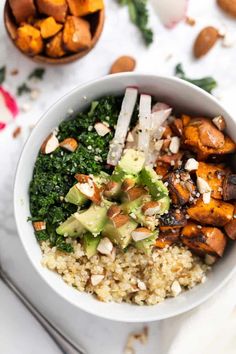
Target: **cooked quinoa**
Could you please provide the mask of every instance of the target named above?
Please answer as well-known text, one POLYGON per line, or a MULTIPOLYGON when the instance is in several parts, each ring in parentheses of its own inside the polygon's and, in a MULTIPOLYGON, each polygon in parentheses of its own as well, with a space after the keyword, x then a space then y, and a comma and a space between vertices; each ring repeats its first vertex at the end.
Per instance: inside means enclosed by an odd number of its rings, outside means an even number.
POLYGON ((165 298, 176 296, 182 291, 194 287, 195 285, 204 281, 206 277, 206 273, 209 268, 200 258, 192 254, 187 248, 178 246, 172 246, 161 249, 154 249, 151 255, 146 255, 141 251, 134 248, 130 247, 126 253, 116 250, 116 256, 114 257, 97 254, 88 260, 80 243, 76 241, 72 241, 74 249, 73 253, 69 254, 58 251, 55 246, 51 248, 48 241, 42 243, 41 247, 43 252, 42 264, 52 270, 60 274, 63 278, 65 282, 83 292, 87 292, 96 296, 100 301, 109 302, 109 301, 134 303, 140 305, 153 305, 163 301, 165 298), (91 279, 91 275, 102 275, 105 277, 96 285, 92 286, 91 279))

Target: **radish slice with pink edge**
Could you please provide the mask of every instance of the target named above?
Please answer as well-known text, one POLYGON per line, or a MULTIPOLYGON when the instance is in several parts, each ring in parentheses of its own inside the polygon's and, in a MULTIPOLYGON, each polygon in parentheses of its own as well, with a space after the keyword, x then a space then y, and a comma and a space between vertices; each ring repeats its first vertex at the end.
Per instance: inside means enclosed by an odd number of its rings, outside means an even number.
POLYGON ((125 94, 123 99, 120 113, 118 118, 117 125, 114 138, 111 142, 107 158, 107 163, 114 166, 118 163, 122 154, 124 147, 125 141, 129 127, 131 119, 137 99, 138 92, 139 91, 135 88, 130 87, 126 89, 125 94))
POLYGON ((188 0, 151 0, 151 3, 157 15, 160 19, 164 26, 170 29, 174 27, 181 21, 185 19, 188 7, 188 0))
POLYGON ((15 118, 19 111, 18 108, 16 101, 12 95, 0 86, 0 130, 4 129, 7 124, 11 122, 15 118))
POLYGON ((150 138, 151 118, 151 101, 152 99, 150 95, 145 94, 141 94, 140 96, 139 111, 139 131, 138 138, 138 150, 144 153, 145 157, 145 161, 147 159, 149 147, 150 138))

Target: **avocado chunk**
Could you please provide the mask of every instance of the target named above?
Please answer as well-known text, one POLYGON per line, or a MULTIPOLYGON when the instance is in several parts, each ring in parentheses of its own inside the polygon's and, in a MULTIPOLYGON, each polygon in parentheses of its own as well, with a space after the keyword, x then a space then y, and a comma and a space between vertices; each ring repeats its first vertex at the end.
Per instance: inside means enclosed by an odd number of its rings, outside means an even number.
POLYGON ((151 236, 143 240, 136 242, 134 242, 134 247, 142 251, 147 254, 150 254, 154 245, 155 245, 155 241, 158 235, 158 231, 156 230, 151 236))
POLYGON ((115 227, 111 221, 108 221, 105 226, 102 232, 102 236, 104 237, 108 237, 111 241, 119 246, 123 249, 127 247, 131 241, 132 240, 131 236, 131 232, 137 227, 137 223, 134 220, 130 219, 127 223, 118 228, 115 227))
POLYGON ((99 236, 95 237, 90 233, 87 232, 87 233, 83 235, 83 239, 82 240, 85 254, 86 254, 88 258, 90 258, 97 253, 97 247, 101 239, 101 237, 99 236))
POLYGON ((107 220, 107 205, 99 206, 94 204, 90 204, 92 205, 86 211, 82 211, 81 213, 78 212, 74 214, 76 218, 85 229, 91 233, 95 235, 98 235, 102 230, 107 220))
POLYGON ((144 201, 148 201, 151 199, 146 196, 143 196, 138 198, 133 201, 124 203, 121 206, 122 210, 126 213, 130 215, 130 217, 143 226, 145 226, 152 230, 154 230, 156 226, 156 221, 155 217, 151 218, 147 218, 142 211, 142 206, 144 202, 144 201))
POLYGON ((77 187, 77 184, 76 184, 72 187, 71 187, 65 198, 65 201, 79 206, 83 205, 88 199, 87 200, 86 196, 81 193, 77 187))
POLYGON ((160 210, 158 214, 161 215, 165 214, 169 209, 170 207, 170 200, 169 196, 165 196, 162 198, 158 200, 160 201, 158 201, 160 204, 160 210))
POLYGON ((159 200, 166 196, 168 196, 168 190, 167 188, 159 178, 155 171, 150 167, 146 167, 142 169, 141 174, 141 183, 147 187, 150 193, 154 200, 159 200))
POLYGON ((82 235, 86 230, 85 229, 82 225, 76 218, 73 213, 65 222, 63 222, 56 230, 57 234, 67 237, 67 236, 72 237, 78 237, 82 235))
POLYGON ((117 166, 116 166, 111 178, 115 181, 120 182, 124 180, 126 178, 132 176, 137 176, 143 168, 145 160, 145 157, 143 153, 135 150, 133 149, 127 149, 123 155, 117 166))

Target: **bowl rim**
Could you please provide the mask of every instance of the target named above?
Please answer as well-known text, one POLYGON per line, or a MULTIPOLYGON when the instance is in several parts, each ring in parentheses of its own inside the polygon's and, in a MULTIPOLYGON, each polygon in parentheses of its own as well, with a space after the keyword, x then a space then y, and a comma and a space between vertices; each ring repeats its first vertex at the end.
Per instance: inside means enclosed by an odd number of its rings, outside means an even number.
MULTIPOLYGON (((216 98, 202 89, 188 82, 176 77, 162 75, 135 73, 121 73, 104 76, 84 83, 80 85, 78 85, 58 99, 43 113, 37 122, 32 132, 27 139, 23 147, 17 166, 15 174, 13 192, 14 215, 17 228, 17 232, 26 254, 36 272, 49 287, 64 300, 72 305, 76 308, 95 316, 109 320, 128 323, 141 322, 150 322, 170 318, 184 313, 197 307, 214 295, 226 284, 236 271, 236 264, 228 273, 226 277, 219 282, 219 284, 198 299, 189 304, 186 303, 184 310, 175 310, 165 316, 149 315, 147 319, 140 316, 136 316, 135 319, 127 317, 123 319, 115 317, 111 313, 107 314, 102 313, 98 313, 89 308, 85 309, 72 299, 67 297, 49 282, 49 280, 44 276, 39 268, 34 262, 33 259, 27 249, 21 229, 21 222, 17 215, 17 192, 16 188, 20 169, 24 166, 23 162, 26 151, 32 137, 40 126, 42 121, 46 119, 48 115, 58 104, 60 102, 66 101, 72 94, 85 88, 96 84, 101 81, 104 83, 111 80, 114 78, 139 77, 154 78, 157 80, 163 79, 170 82, 175 82, 179 84, 190 88, 200 93, 222 108, 233 120, 231 115, 216 98)), ((134 307, 139 305, 130 305, 134 307)), ((157 304, 152 306, 159 306, 157 304)), ((67 286, 71 285, 66 284, 67 286)))

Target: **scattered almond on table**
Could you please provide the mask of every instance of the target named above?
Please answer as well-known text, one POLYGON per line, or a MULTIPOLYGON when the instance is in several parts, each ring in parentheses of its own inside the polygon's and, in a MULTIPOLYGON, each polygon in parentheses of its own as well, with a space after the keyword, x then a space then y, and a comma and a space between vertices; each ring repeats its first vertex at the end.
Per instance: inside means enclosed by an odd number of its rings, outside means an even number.
POLYGON ((129 72, 134 71, 134 70, 136 66, 136 61, 133 57, 129 56, 122 56, 115 60, 115 61, 112 65, 110 70, 110 74, 113 74, 123 72, 129 72))
POLYGON ((236 17, 236 0, 217 0, 217 2, 220 8, 228 14, 234 17, 236 17))
POLYGON ((216 43, 220 37, 219 35, 219 31, 215 27, 209 26, 201 30, 196 39, 194 43, 193 51, 194 55, 196 58, 200 58, 208 53, 213 47, 216 43))

